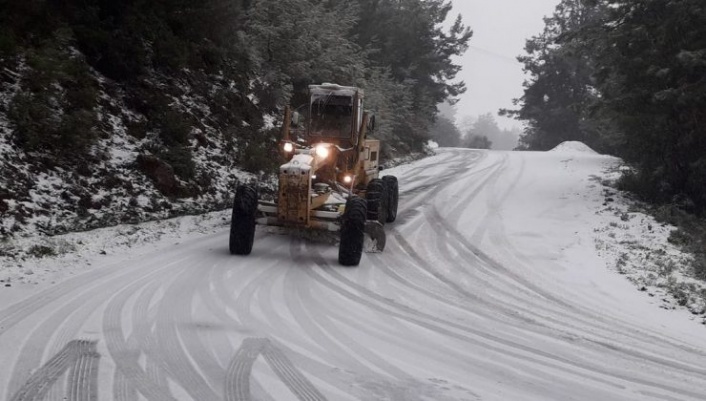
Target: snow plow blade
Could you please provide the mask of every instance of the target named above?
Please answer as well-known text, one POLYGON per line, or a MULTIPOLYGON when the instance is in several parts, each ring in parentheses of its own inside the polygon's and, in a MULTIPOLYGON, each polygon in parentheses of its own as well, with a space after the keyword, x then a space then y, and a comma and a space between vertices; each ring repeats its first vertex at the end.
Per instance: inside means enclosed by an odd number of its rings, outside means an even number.
POLYGON ((365 224, 365 228, 364 230, 368 237, 369 237, 370 241, 365 241, 367 242, 365 248, 366 252, 381 252, 384 250, 386 243, 386 234, 384 230, 384 226, 380 222, 373 220, 368 220, 365 224))

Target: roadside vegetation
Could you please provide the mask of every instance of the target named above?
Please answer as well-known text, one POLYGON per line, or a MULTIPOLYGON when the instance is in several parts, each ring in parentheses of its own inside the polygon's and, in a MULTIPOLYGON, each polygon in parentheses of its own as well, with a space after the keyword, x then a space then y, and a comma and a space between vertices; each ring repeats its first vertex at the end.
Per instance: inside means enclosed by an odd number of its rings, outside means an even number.
MULTIPOLYGON (((686 266, 691 276, 706 281, 706 135, 706 7, 701 0, 628 1, 624 0, 562 0, 551 17, 546 18, 544 32, 526 41, 526 54, 518 57, 528 75, 523 96, 515 101, 517 109, 500 111, 527 123, 520 140, 520 149, 547 150, 566 140, 581 141, 600 152, 618 156, 628 164, 614 186, 634 194, 646 210, 661 222, 676 226, 669 240, 694 256, 686 266)), ((662 269, 667 276, 674 269, 662 269)))
POLYGON ((1 0, 0 33, 0 233, 3 237, 37 232, 49 234, 224 208, 238 179, 263 179, 278 166, 278 128, 284 104, 302 104, 308 84, 327 82, 363 87, 366 91, 366 105, 376 113, 379 139, 384 139, 386 156, 403 156, 424 150, 437 111, 436 104, 453 100, 466 89, 455 77, 460 68, 451 59, 464 52, 473 33, 458 17, 447 30, 441 26, 451 16, 449 0, 208 0, 202 1, 160 0, 120 2, 99 0, 54 2, 46 0, 18 1, 1 0))

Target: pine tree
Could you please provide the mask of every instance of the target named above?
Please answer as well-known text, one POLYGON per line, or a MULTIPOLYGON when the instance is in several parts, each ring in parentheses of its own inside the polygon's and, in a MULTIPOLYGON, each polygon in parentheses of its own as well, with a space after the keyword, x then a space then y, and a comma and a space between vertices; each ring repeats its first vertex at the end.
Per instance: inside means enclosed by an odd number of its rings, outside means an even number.
POLYGON ((609 0, 609 15, 604 27, 606 33, 595 42, 594 51, 597 67, 597 86, 602 95, 601 102, 602 110, 611 115, 626 138, 620 155, 636 166, 640 192, 654 200, 667 202, 676 200, 691 211, 706 213, 706 133, 706 5, 700 0, 680 0, 635 2, 620 0, 609 0))
POLYGON ((604 8, 590 2, 578 0, 564 0, 559 4, 551 17, 545 19, 545 27, 542 33, 527 40, 525 48, 527 55, 518 57, 519 61, 524 64, 524 71, 531 76, 524 84, 524 96, 514 101, 521 106, 517 111, 503 110, 501 114, 510 115, 527 123, 525 131, 521 139, 521 146, 526 149, 547 150, 566 140, 583 141, 594 147, 601 147, 600 138, 597 133, 601 128, 596 120, 588 114, 596 96, 592 81, 593 65, 590 52, 586 51, 586 42, 578 34, 595 24, 601 17, 604 8))
POLYGON ((442 27, 451 9, 451 2, 444 0, 360 0, 360 17, 351 35, 361 47, 367 51, 370 65, 375 68, 386 68, 391 79, 406 88, 390 96, 400 98, 400 103, 406 103, 408 107, 403 115, 398 115, 397 122, 392 128, 393 136, 400 139, 404 151, 420 150, 429 138, 429 130, 437 113, 436 105, 448 99, 452 100, 466 90, 463 82, 453 82, 460 68, 452 59, 465 51, 472 34, 469 28, 465 26, 459 16, 449 31, 445 32, 442 27))
POLYGON ((431 129, 431 139, 443 147, 458 147, 461 142, 461 133, 455 125, 454 122, 445 116, 438 116, 431 129))
POLYGON ((351 85, 364 75, 364 55, 359 46, 347 38, 358 17, 355 3, 330 3, 313 0, 254 0, 248 10, 247 22, 243 31, 245 40, 255 64, 260 85, 273 91, 278 105, 286 104, 293 92, 303 96, 308 85, 314 83, 333 82, 351 85))

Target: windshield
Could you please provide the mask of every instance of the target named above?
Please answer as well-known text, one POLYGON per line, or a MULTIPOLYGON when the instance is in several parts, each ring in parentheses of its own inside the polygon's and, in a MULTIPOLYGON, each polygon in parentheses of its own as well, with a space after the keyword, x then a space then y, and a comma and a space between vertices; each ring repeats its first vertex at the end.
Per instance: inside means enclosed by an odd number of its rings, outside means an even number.
POLYGON ((351 138, 353 115, 353 98, 348 96, 339 96, 324 94, 312 96, 310 119, 310 135, 315 136, 343 138, 351 138))

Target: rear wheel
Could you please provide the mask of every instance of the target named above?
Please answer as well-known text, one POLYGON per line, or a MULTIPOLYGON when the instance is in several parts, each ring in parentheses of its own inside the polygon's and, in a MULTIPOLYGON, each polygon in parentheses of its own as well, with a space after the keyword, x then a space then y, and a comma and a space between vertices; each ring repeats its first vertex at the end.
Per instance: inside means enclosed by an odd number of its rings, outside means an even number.
POLYGON ((256 215, 257 209, 257 191, 253 187, 245 185, 240 185, 237 189, 233 205, 230 232, 229 245, 230 253, 238 255, 247 255, 251 253, 254 240, 256 215))
POLYGON ((387 221, 388 193, 385 182, 381 179, 377 178, 371 180, 366 188, 367 218, 369 220, 376 220, 383 224, 387 221))
POLYGON ((397 177, 393 176, 385 176, 381 178, 386 185, 386 187, 388 196, 386 222, 394 222, 397 216, 399 196, 399 187, 397 177))
POLYGON ((352 196, 347 200, 344 212, 341 218, 341 223, 339 253, 339 263, 344 266, 358 266, 363 252, 365 223, 367 210, 366 205, 366 201, 358 197, 352 196))

